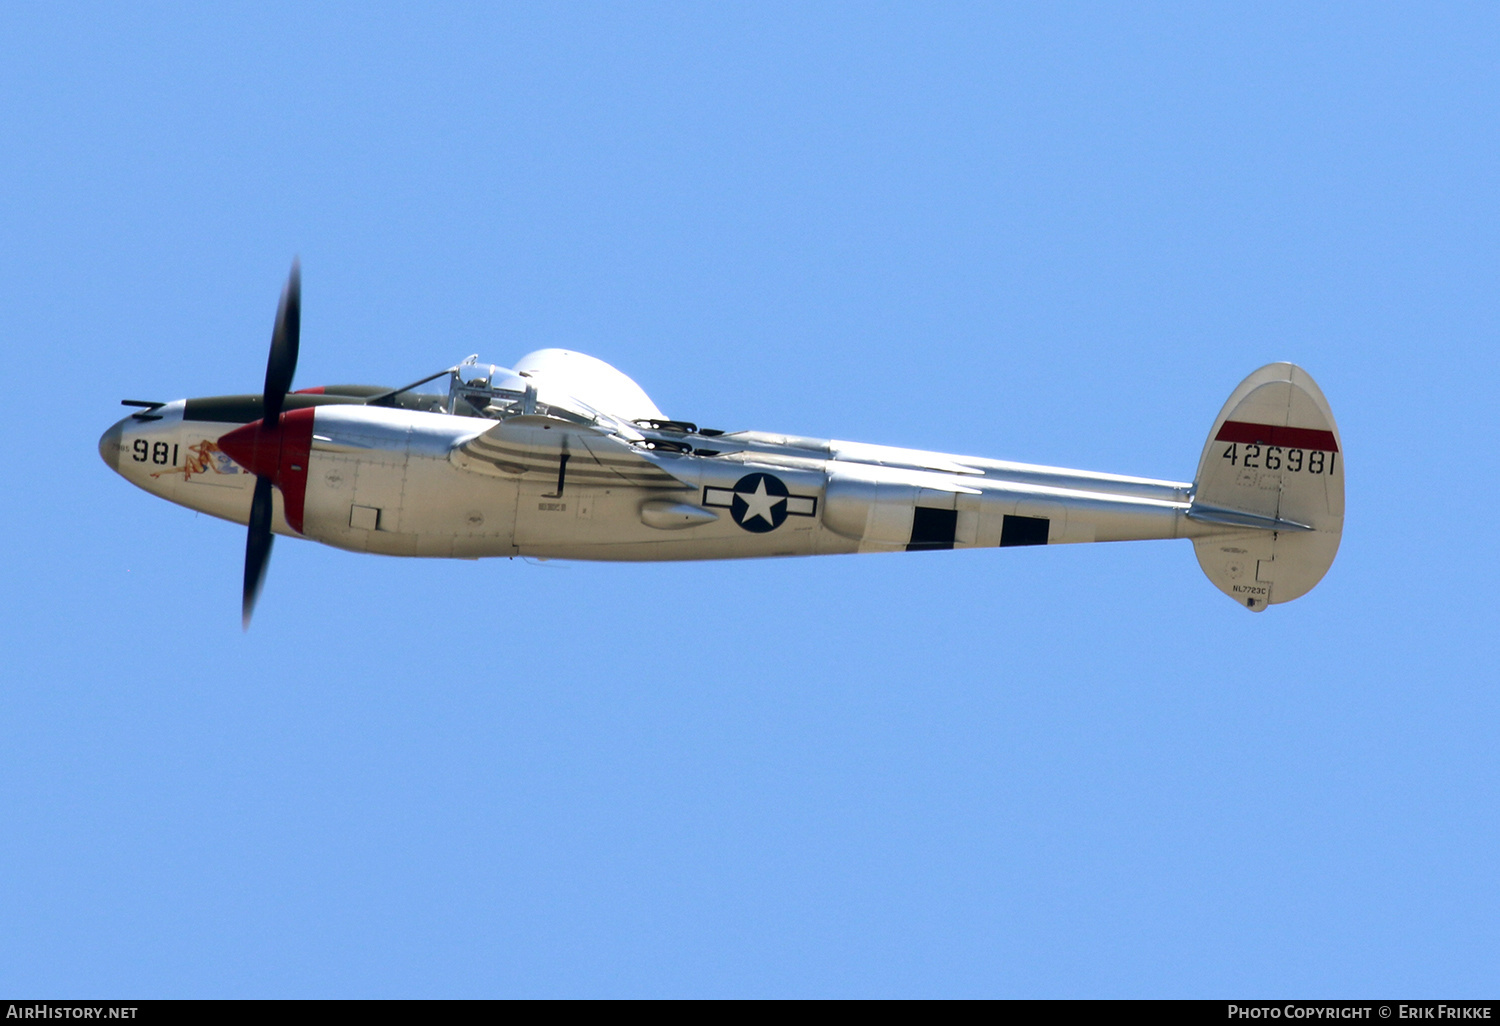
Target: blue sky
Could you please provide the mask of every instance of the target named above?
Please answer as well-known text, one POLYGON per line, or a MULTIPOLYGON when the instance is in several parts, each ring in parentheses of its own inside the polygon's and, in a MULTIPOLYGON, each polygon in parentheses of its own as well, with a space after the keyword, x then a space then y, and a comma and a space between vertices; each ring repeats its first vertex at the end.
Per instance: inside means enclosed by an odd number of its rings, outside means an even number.
POLYGON ((1493 996, 1500 977, 1495 488, 1499 15, 1492 5, 753 5, 8 5, 0 15, 0 293, 6 333, 0 739, 0 992, 40 996, 1493 996), (154 500, 108 472, 94 447, 119 401, 258 390, 277 296, 294 253, 304 264, 303 348, 297 382, 405 382, 473 352, 501 364, 541 346, 575 347, 621 366, 671 415, 730 429, 752 427, 1180 479, 1190 478, 1209 423, 1235 383, 1261 363, 1288 358, 1316 376, 1338 416, 1348 468, 1348 517, 1341 555, 1308 597, 1252 617, 1212 589, 1183 542, 678 565, 400 561, 281 542, 251 632, 237 617, 244 530, 154 500))

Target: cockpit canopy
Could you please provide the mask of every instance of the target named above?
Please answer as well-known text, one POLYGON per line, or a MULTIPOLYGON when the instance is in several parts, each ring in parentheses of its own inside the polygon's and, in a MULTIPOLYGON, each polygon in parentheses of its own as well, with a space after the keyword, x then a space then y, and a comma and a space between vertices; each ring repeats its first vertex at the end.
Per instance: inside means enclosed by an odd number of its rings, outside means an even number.
POLYGON ((549 416, 584 425, 599 422, 603 416, 585 403, 565 393, 551 383, 534 380, 526 373, 490 364, 479 363, 471 356, 467 361, 399 390, 371 399, 374 404, 501 420, 520 415, 549 416))
POLYGON ((377 398, 371 402, 459 415, 503 419, 520 415, 551 416, 581 424, 592 424, 600 421, 641 422, 666 418, 634 381, 602 360, 566 350, 548 349, 526 354, 514 369, 478 362, 475 355, 454 367, 377 398))

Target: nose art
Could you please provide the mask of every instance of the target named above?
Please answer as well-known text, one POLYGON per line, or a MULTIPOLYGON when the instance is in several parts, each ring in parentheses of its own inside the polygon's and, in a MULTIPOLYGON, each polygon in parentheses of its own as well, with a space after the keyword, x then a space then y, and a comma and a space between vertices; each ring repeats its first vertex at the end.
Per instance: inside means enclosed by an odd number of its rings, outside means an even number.
POLYGON ((123 421, 115 424, 102 435, 99 441, 99 448, 100 456, 111 469, 118 472, 123 432, 123 421))

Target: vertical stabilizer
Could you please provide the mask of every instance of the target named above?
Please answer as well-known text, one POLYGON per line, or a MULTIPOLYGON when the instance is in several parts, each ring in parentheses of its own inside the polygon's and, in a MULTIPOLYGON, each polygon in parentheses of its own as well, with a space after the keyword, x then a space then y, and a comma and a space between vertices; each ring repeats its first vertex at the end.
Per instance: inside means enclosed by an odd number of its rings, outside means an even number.
POLYGON ((1189 516, 1208 532, 1194 540, 1199 564, 1215 586, 1245 607, 1255 611, 1300 597, 1318 583, 1331 565, 1340 543, 1344 511, 1344 453, 1329 405, 1311 376, 1291 363, 1273 363, 1253 373, 1235 389, 1215 421, 1200 459, 1189 516))

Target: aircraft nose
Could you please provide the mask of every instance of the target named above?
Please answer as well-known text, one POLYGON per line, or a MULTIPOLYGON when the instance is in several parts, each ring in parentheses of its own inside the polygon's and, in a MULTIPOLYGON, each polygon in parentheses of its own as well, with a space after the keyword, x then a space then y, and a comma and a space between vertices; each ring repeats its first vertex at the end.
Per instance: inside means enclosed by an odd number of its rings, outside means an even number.
POLYGON ((118 473, 121 451, 125 419, 122 419, 107 430, 99 439, 99 450, 101 458, 111 469, 118 473))

